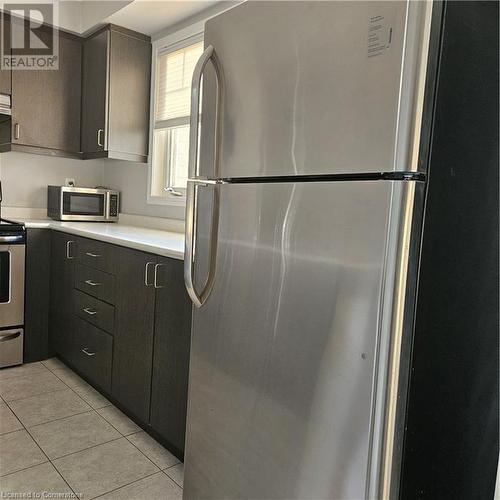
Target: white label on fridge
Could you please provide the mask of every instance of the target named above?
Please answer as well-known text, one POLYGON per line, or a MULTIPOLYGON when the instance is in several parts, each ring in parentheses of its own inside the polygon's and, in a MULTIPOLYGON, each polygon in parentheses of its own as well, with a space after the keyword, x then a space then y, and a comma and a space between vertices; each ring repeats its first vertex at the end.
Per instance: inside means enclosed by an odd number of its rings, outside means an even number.
POLYGON ((374 57, 383 54, 390 45, 392 40, 392 27, 387 28, 385 18, 384 16, 378 15, 370 18, 368 32, 368 57, 374 57))

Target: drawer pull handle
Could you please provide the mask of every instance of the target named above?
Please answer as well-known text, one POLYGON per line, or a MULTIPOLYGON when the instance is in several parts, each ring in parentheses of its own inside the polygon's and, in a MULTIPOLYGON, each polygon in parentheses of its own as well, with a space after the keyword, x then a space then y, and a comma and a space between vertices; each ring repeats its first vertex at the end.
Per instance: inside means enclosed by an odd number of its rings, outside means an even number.
POLYGON ((101 257, 101 255, 93 253, 94 252, 86 252, 86 255, 90 257, 97 258, 101 257))
POLYGON ((94 352, 90 352, 89 353, 88 348, 83 348, 82 351, 84 354, 90 357, 95 356, 96 353, 94 352))
POLYGON ((93 281, 94 280, 89 279, 85 281, 85 283, 91 286, 100 286, 101 284, 101 283, 93 281))
POLYGON ((84 312, 90 315, 94 315, 98 313, 98 311, 90 309, 90 308, 87 307, 83 309, 84 312))

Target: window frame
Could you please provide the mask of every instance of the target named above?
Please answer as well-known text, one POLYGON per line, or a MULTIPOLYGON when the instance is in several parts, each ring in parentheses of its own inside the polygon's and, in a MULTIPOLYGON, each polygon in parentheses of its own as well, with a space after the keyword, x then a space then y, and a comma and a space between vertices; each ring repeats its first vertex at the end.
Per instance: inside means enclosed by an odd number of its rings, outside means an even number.
MULTIPOLYGON (((158 61, 159 56, 166 52, 173 52, 204 40, 204 22, 199 22, 171 35, 166 36, 153 42, 152 50, 151 86, 150 109, 149 140, 148 179, 147 180, 147 204, 159 205, 185 206, 186 202, 186 189, 180 190, 184 196, 177 196, 170 194, 163 196, 155 196, 151 194, 153 174, 154 136, 155 129, 160 128, 165 128, 165 124, 171 127, 181 125, 189 124, 189 118, 176 118, 159 122, 162 126, 155 127, 157 81, 156 81, 158 61)), ((169 172, 164 172, 168 176, 169 172)))

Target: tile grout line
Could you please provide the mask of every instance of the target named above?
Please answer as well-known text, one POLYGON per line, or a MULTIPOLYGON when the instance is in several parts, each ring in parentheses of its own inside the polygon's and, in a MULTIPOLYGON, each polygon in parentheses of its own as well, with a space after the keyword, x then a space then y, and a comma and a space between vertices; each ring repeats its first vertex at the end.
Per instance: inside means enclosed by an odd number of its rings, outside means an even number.
POLYGON ((105 492, 97 496, 92 498, 91 500, 94 500, 102 497, 116 491, 126 487, 143 480, 151 477, 162 472, 163 471, 159 470, 151 474, 149 474, 141 478, 135 480, 126 484, 120 486, 111 490, 105 492))
POLYGON ((25 400, 30 398, 47 394, 50 394, 67 390, 67 388, 62 388, 64 389, 57 389, 43 392, 30 395, 25 397, 13 399, 14 400, 5 400, 3 401, 7 404, 13 402, 25 400))
MULTIPOLYGON (((114 428, 133 446, 149 460, 154 466, 158 467, 158 469, 161 473, 162 469, 151 459, 141 450, 131 441, 128 439, 128 435, 129 436, 140 433, 141 432, 145 432, 144 430, 139 428, 140 429, 136 432, 131 433, 127 435, 124 434, 102 415, 96 410, 96 412, 114 428)), ((124 417, 128 418, 126 415, 124 417)), ((178 464, 173 464, 176 465, 178 464)))
MULTIPOLYGON (((80 412, 68 415, 67 415, 63 417, 54 418, 54 419, 39 423, 32 425, 29 426, 30 429, 33 428, 41 426, 54 422, 62 420, 87 413, 90 413, 94 411, 91 407, 89 410, 85 410, 80 412)), ((26 428, 28 428, 27 425, 26 428)))
MULTIPOLYGON (((52 459, 47 455, 24 424, 19 419, 7 400, 5 403, 23 428, 15 431, 11 431, 5 434, 25 430, 42 453, 46 457, 47 461, 39 464, 15 471, 4 476, 24 471, 45 463, 50 463, 64 482, 77 498, 79 497, 59 470, 54 461, 112 442, 122 439, 124 439, 143 455, 157 470, 153 473, 103 493, 93 498, 97 498, 135 483, 157 474, 162 473, 177 486, 183 491, 183 487, 177 481, 168 475, 166 471, 183 463, 179 462, 163 469, 159 466, 132 442, 127 437, 145 431, 139 428, 138 431, 125 435, 98 411, 107 407, 113 406, 110 401, 108 405, 99 408, 95 408, 88 402, 72 387, 71 387, 52 370, 47 367, 41 362, 38 362, 50 373, 51 373, 67 387, 67 389, 60 389, 46 392, 10 401, 13 402, 18 401, 41 395, 69 389, 79 397, 83 402, 89 406, 90 410, 59 418, 31 426, 35 427, 78 415, 94 413, 101 418, 117 431, 120 437, 95 445, 52 459)), ((63 365, 67 368, 73 372, 70 368, 63 365)))
POLYGON ((161 473, 161 468, 141 450, 132 442, 125 436, 123 437, 135 448, 151 462, 154 466, 158 468, 158 472, 159 470, 161 473))
MULTIPOLYGON (((33 365, 34 364, 38 363, 42 369, 38 370, 33 370, 34 373, 21 373, 18 375, 4 379, 0 379, 0 383, 15 378, 17 378, 25 376, 30 376, 37 373, 39 371, 43 373, 46 369, 46 371, 50 371, 41 361, 39 362, 33 362, 33 365)), ((14 370, 16 368, 31 365, 31 363, 26 364, 22 364, 11 367, 5 367, 6 372, 10 369, 14 370)))
POLYGON ((167 470, 169 470, 172 468, 178 466, 176 465, 184 464, 181 462, 178 464, 176 464, 166 469, 163 469, 162 472, 177 485, 183 490, 183 485, 179 484, 175 479, 168 475, 167 470))
POLYGON ((101 443, 100 443, 80 449, 76 451, 59 456, 53 459, 48 459, 52 462, 80 453, 84 451, 87 451, 92 449, 118 440, 123 439, 123 436, 119 436, 119 437, 108 440, 101 443))
MULTIPOLYGON (((60 380, 80 398, 94 410, 102 409, 108 406, 115 406, 105 398, 99 393, 102 397, 108 401, 108 404, 104 406, 99 408, 95 408, 87 401, 73 388, 78 386, 70 386, 62 379, 56 374, 53 372, 56 370, 61 370, 67 369, 80 378, 82 383, 86 385, 95 390, 93 387, 84 380, 69 367, 61 361, 64 368, 56 368, 53 370, 46 367, 52 374, 60 380)), ((56 357, 56 359, 60 359, 56 357)))
MULTIPOLYGON (((50 463, 54 469, 55 469, 57 474, 61 477, 64 482, 68 487, 72 493, 77 497, 75 498, 79 498, 79 497, 70 485, 62 475, 53 463, 52 461, 40 446, 26 427, 22 422, 20 422, 23 427, 25 431, 30 437, 35 444, 40 450, 47 460, 48 461, 43 463, 50 463)), ((13 410, 8 403, 6 403, 12 412, 15 414, 13 410)), ((30 467, 21 470, 26 470, 32 467, 30 467)), ((38 464, 36 465, 40 465, 42 464, 38 464)), ((16 471, 19 472, 21 471, 16 471)))

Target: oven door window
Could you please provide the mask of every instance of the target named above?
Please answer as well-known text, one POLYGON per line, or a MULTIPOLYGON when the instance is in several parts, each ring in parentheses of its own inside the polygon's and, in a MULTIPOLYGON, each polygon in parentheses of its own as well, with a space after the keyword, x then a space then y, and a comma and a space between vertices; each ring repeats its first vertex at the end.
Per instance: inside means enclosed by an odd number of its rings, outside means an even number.
POLYGON ((100 216, 104 215, 104 203, 105 195, 99 194, 74 193, 66 192, 63 195, 63 215, 79 215, 100 216))
POLYGON ((10 264, 11 266, 10 252, 2 250, 0 250, 0 303, 5 303, 9 302, 10 298, 10 264))

